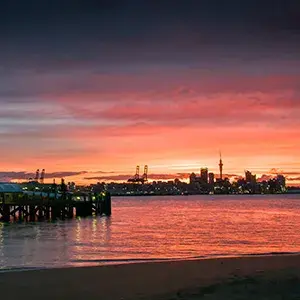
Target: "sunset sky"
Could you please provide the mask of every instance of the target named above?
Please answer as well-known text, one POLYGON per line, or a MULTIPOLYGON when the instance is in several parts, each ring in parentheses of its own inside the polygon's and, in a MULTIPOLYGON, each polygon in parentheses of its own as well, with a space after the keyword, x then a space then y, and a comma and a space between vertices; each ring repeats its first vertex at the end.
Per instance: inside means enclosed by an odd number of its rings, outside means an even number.
POLYGON ((172 0, 76 1, 2 0, 0 6, 0 181, 23 178, 38 168, 45 168, 49 178, 71 175, 78 181, 93 182, 100 180, 120 179, 134 173, 136 165, 148 165, 153 178, 181 176, 205 166, 218 174, 219 151, 223 152, 224 174, 241 175, 246 168, 260 175, 282 173, 288 177, 290 185, 300 182, 300 1, 248 0, 230 1, 172 0))

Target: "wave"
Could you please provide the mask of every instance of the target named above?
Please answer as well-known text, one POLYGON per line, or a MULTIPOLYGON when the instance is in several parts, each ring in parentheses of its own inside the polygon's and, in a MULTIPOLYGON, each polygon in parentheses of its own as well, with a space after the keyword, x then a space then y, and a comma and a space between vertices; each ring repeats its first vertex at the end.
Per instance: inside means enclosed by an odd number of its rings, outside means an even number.
POLYGON ((71 260, 70 262, 107 262, 122 262, 147 261, 167 261, 176 259, 180 259, 178 258, 123 258, 125 259, 119 258, 121 259, 90 259, 92 260, 86 259, 81 259, 71 260))
POLYGON ((266 252, 264 253, 258 253, 244 254, 240 256, 261 256, 278 255, 300 255, 300 252, 266 252))
POLYGON ((273 251, 275 252, 271 252, 253 253, 248 253, 230 254, 226 253, 225 255, 224 253, 218 254, 211 254, 203 256, 193 256, 186 258, 181 259, 181 260, 206 259, 225 258, 236 258, 243 257, 262 256, 274 256, 279 255, 277 256, 284 255, 300 255, 300 252, 282 252, 278 251, 280 252, 273 251))
POLYGON ((157 257, 153 258, 127 258, 105 259, 78 259, 69 261, 72 263, 97 263, 101 264, 110 263, 123 263, 146 262, 156 262, 173 261, 192 260, 203 259, 226 258, 238 257, 257 256, 264 256, 287 255, 300 255, 300 252, 265 252, 263 253, 253 253, 235 254, 221 253, 217 254, 201 255, 197 256, 177 257, 165 257, 161 258, 157 257))
POLYGON ((79 266, 84 266, 88 267, 97 264, 95 265, 101 266, 113 264, 121 264, 140 263, 163 262, 186 261, 192 260, 207 259, 230 258, 248 257, 265 256, 288 255, 300 255, 300 252, 266 252, 262 253, 256 253, 234 254, 224 254, 224 253, 205 255, 196 256, 180 257, 158 258, 126 258, 104 259, 79 259, 71 260, 65 264, 48 267, 43 266, 33 267, 16 267, 14 266, 10 267, 0 268, 0 273, 13 272, 17 272, 32 271, 52 269, 61 268, 66 268, 79 266))

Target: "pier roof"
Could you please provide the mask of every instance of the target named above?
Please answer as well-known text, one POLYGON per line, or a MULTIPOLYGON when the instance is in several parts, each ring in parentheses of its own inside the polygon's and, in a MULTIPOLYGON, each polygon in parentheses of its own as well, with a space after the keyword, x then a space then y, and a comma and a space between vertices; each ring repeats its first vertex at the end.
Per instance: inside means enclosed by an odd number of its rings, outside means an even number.
POLYGON ((20 185, 15 183, 0 183, 0 193, 19 193, 23 192, 23 191, 20 185))

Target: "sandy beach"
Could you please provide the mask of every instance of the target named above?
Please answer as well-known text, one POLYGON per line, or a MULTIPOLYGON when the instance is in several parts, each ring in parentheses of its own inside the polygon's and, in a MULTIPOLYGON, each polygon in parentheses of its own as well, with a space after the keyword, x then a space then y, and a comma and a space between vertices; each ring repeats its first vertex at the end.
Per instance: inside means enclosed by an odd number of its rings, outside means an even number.
POLYGON ((300 299, 300 255, 275 255, 273 256, 259 256, 235 258, 225 258, 198 260, 129 264, 125 265, 116 265, 96 267, 88 267, 12 272, 0 273, 0 292, 1 298, 16 299, 119 299, 247 299, 279 299, 284 295, 285 299, 300 299))

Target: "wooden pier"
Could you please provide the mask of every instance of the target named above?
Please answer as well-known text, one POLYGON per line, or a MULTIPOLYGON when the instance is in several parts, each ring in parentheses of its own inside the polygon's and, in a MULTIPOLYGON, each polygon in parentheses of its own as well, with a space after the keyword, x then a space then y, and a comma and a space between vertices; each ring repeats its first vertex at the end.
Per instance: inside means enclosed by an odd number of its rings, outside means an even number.
POLYGON ((6 222, 15 221, 27 221, 31 222, 40 221, 61 219, 62 220, 72 218, 75 216, 85 217, 95 215, 102 215, 111 216, 111 196, 108 192, 98 193, 65 193, 57 195, 58 194, 32 193, 4 193, 0 191, 0 221, 6 222))

